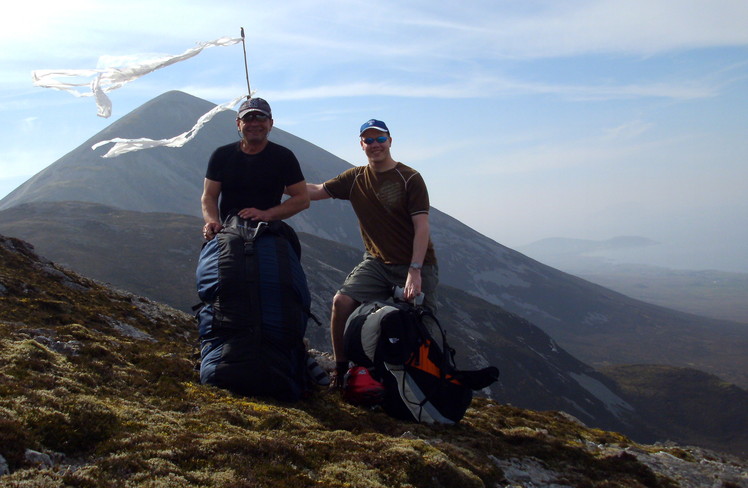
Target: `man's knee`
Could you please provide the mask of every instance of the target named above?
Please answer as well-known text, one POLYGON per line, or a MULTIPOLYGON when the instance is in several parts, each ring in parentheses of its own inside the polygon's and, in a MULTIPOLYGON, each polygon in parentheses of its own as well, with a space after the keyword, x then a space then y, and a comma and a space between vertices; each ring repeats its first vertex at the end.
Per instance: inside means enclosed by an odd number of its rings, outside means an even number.
POLYGON ((337 293, 334 297, 332 306, 334 312, 350 315, 359 303, 355 300, 349 296, 341 293, 337 293))

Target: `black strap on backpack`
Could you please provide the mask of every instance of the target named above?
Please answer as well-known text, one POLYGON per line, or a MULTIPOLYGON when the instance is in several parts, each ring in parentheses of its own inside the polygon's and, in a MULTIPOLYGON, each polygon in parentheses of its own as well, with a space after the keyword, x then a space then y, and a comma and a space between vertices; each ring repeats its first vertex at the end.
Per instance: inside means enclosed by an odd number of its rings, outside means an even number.
POLYGON ((259 291, 260 287, 259 266, 255 254, 255 241, 267 227, 266 222, 258 222, 256 227, 252 229, 248 227, 239 227, 237 228, 244 241, 245 269, 245 281, 247 285, 249 293, 250 309, 251 317, 250 321, 253 338, 256 344, 262 344, 262 315, 260 295, 259 291))

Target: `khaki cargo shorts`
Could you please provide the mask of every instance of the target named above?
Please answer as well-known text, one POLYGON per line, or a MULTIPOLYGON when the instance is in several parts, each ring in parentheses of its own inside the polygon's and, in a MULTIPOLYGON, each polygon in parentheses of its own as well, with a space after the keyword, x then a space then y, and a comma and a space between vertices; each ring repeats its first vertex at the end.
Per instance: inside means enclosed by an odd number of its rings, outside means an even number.
MULTIPOLYGON (((394 286, 404 287, 410 265, 388 265, 366 253, 363 261, 352 270, 338 292, 348 296, 361 303, 377 300, 386 300, 392 296, 394 286)), ((438 265, 424 265, 421 271, 422 283, 422 291, 424 295, 424 306, 428 307, 435 315, 437 311, 437 301, 436 290, 438 283, 438 265)))

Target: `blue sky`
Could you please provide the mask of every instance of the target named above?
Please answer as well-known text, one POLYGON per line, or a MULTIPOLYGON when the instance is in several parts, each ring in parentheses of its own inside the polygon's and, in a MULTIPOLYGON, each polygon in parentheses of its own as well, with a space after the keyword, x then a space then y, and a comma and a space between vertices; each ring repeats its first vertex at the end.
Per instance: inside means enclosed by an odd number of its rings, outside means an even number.
POLYGON ((98 118, 93 100, 31 85, 32 70, 109 67, 120 60, 179 54, 203 41, 236 35, 245 27, 252 90, 272 104, 276 125, 353 163, 364 163, 356 136, 359 125, 371 117, 384 119, 392 129, 394 158, 421 170, 428 184, 433 205, 504 245, 515 248, 546 237, 601 239, 622 235, 641 235, 660 242, 630 260, 689 269, 715 268, 748 272, 748 4, 743 0, 511 1, 301 1, 82 1, 17 3, 16 13, 0 18, 0 197, 128 112, 167 90, 178 89, 219 104, 246 93, 241 45, 209 48, 196 57, 153 73, 109 93, 114 108, 111 119, 98 118))

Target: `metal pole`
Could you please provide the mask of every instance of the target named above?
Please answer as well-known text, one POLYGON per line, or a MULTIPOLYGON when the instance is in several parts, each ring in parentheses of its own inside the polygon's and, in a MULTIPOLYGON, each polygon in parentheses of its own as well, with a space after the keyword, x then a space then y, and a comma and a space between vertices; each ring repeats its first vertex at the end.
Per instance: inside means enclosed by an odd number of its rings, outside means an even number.
POLYGON ((244 29, 245 28, 241 27, 241 34, 243 50, 244 57, 245 73, 248 91, 247 99, 251 98, 251 92, 249 76, 248 70, 248 66, 246 50, 245 37, 244 29))

